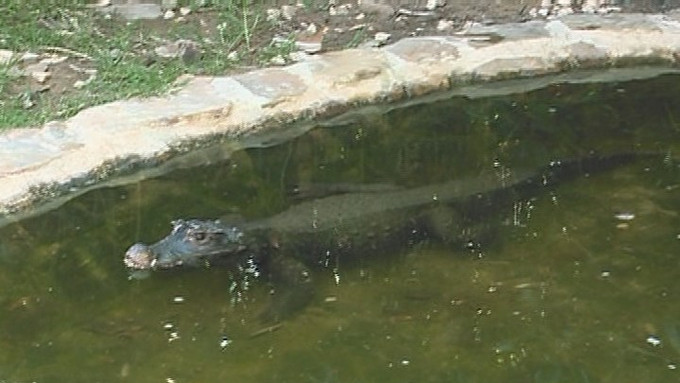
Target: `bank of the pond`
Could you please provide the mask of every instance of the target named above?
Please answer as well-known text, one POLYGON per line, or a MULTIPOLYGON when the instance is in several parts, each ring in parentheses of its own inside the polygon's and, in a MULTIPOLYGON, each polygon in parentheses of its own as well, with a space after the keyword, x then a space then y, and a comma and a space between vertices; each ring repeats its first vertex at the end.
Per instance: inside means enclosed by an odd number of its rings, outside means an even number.
POLYGON ((265 145, 280 134, 283 126, 297 126, 301 131, 322 119, 345 116, 369 105, 419 102, 453 93, 477 96, 518 92, 559 82, 608 81, 650 77, 674 71, 680 58, 680 13, 666 14, 614 14, 604 15, 574 14, 551 20, 486 26, 473 24, 465 32, 454 36, 409 38, 379 49, 356 49, 327 53, 287 67, 269 68, 227 77, 192 77, 179 82, 176 91, 165 97, 124 100, 90 108, 65 121, 51 122, 38 129, 19 129, 0 135, 0 222, 18 218, 28 211, 35 212, 55 205, 90 188, 113 183, 123 183, 158 174, 180 166, 191 166, 223 158, 236 147, 265 145))

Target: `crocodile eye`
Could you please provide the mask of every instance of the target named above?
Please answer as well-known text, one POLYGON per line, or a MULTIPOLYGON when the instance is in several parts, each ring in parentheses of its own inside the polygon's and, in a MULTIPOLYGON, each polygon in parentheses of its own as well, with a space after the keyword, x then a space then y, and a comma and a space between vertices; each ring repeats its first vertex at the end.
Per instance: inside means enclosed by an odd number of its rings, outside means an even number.
POLYGON ((199 242, 203 241, 207 238, 207 234, 204 232, 192 232, 191 235, 191 239, 199 242))

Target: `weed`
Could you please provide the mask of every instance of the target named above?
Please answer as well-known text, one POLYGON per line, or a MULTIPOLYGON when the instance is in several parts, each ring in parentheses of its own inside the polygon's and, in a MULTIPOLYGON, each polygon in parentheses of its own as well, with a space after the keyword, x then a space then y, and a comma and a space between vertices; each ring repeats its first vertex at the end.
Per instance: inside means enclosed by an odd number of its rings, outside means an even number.
POLYGON ((364 28, 360 28, 356 30, 352 36, 351 40, 346 44, 345 48, 356 48, 360 43, 366 39, 366 31, 364 28))

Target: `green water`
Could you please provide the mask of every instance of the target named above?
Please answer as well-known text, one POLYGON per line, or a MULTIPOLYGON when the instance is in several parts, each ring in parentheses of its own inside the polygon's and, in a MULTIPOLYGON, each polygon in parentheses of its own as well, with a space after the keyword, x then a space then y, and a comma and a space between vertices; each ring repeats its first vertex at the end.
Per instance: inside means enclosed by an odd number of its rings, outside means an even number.
POLYGON ((130 186, 93 191, 49 213, 0 229, 0 383, 11 382, 529 382, 667 382, 680 380, 680 167, 680 76, 666 76, 647 81, 573 86, 557 85, 530 93, 476 100, 458 98, 366 117, 353 125, 318 129, 276 147, 237 152, 229 162, 183 171, 130 186), (275 214, 295 202, 288 193, 294 184, 380 183, 405 188, 496 171, 542 167, 552 160, 581 156, 592 150, 605 153, 633 151, 661 153, 613 170, 549 186, 532 201, 519 201, 484 220, 496 229, 480 250, 468 251, 428 242, 395 254, 367 253, 351 264, 338 260, 330 268, 314 270, 315 299, 307 308, 270 332, 252 336, 264 327, 256 317, 268 300, 267 285, 258 282, 239 296, 230 291, 229 270, 217 269, 158 272, 143 280, 129 279, 122 262, 123 253, 134 241, 153 242, 168 233, 170 220, 182 217, 217 217, 234 212, 250 219, 275 214))

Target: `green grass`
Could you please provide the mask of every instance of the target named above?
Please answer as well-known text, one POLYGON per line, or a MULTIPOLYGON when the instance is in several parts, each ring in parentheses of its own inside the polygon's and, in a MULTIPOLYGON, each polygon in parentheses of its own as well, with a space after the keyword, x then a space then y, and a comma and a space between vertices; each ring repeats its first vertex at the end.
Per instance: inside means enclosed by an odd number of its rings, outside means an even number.
MULTIPOLYGON (((0 49, 8 49, 21 53, 25 52, 44 53, 56 49, 60 54, 68 56, 79 66, 98 70, 95 78, 81 89, 67 89, 62 92, 45 91, 37 92, 26 77, 12 77, 9 66, 0 67, 0 129, 30 125, 35 126, 49 120, 69 117, 86 107, 114 100, 136 96, 147 96, 165 92, 177 77, 184 73, 215 75, 227 73, 236 66, 261 65, 276 55, 289 55, 291 45, 273 45, 263 38, 272 27, 265 19, 263 7, 248 0, 213 0, 198 13, 191 14, 186 22, 180 23, 172 21, 130 22, 116 18, 108 18, 86 6, 85 0, 3 0, 0 5, 0 49), (186 62, 180 59, 161 59, 152 54, 155 47, 180 38, 192 40, 199 44, 202 54, 197 60, 186 62), (26 109, 26 96, 35 104, 26 109), (226 56, 232 51, 236 53, 237 61, 226 56), (210 21, 199 24, 198 17, 210 21)), ((182 1, 181 5, 192 6, 193 1, 182 1)))

